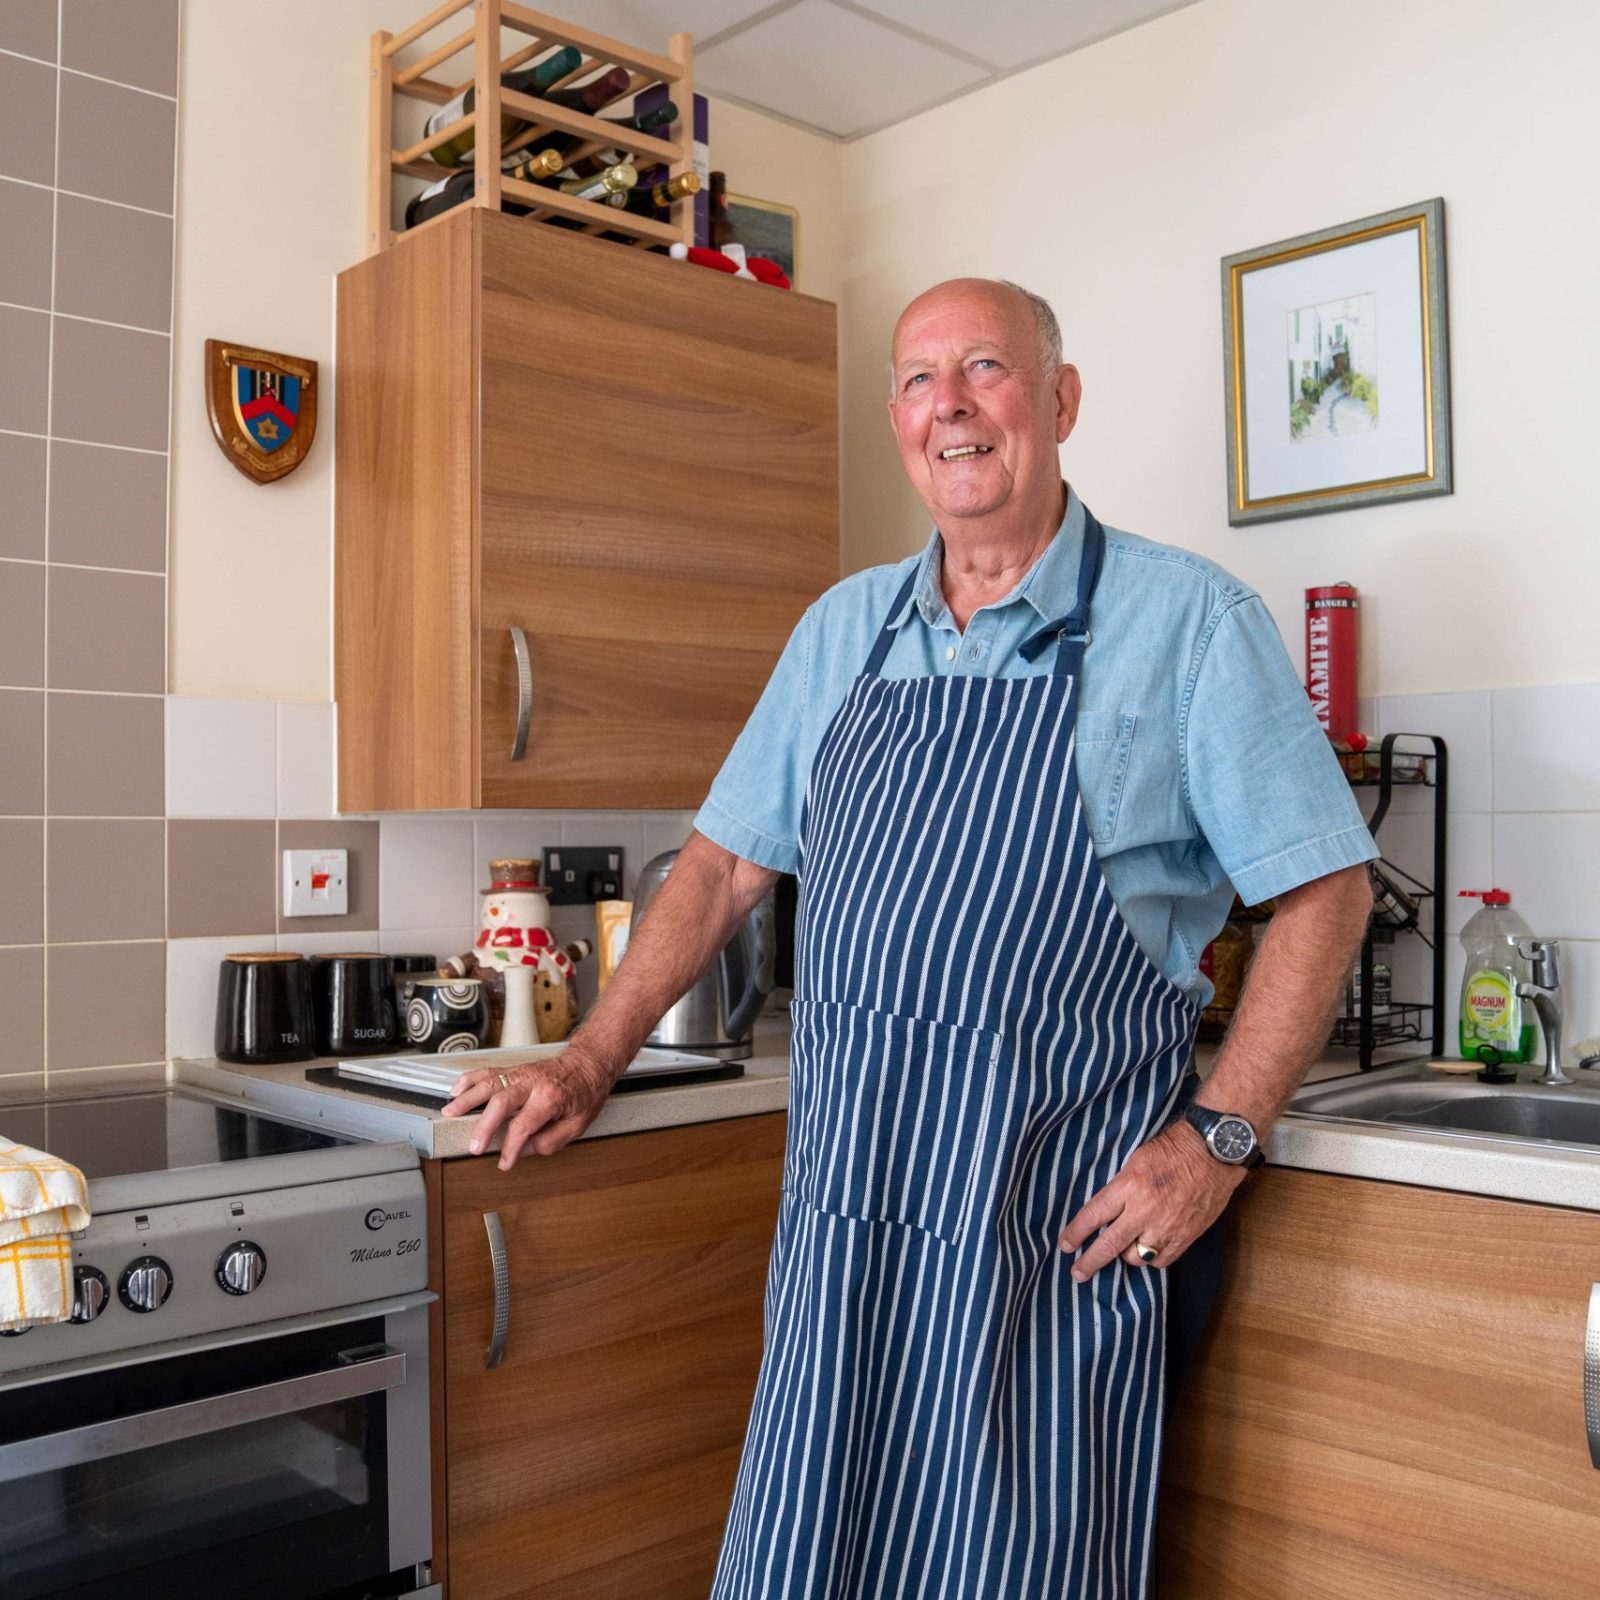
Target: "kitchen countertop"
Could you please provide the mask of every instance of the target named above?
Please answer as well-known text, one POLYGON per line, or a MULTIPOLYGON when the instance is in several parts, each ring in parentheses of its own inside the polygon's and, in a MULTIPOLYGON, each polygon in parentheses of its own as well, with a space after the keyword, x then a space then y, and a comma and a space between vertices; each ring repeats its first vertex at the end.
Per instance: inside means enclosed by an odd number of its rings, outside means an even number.
MULTIPOLYGON (((208 1058, 173 1060, 170 1081, 194 1085, 358 1137, 409 1142, 424 1157, 450 1158, 469 1155, 468 1144, 478 1117, 444 1118, 441 1110, 385 1099, 352 1083, 349 1087, 309 1083, 305 1078, 307 1067, 332 1066, 331 1060, 263 1065, 237 1065, 208 1058)), ((744 1077, 675 1087, 652 1087, 613 1096, 581 1138, 596 1138, 786 1110, 789 1026, 786 1011, 759 1017, 754 1031, 755 1055, 743 1062, 744 1077)), ((490 1142, 489 1151, 500 1149, 499 1135, 490 1142)))

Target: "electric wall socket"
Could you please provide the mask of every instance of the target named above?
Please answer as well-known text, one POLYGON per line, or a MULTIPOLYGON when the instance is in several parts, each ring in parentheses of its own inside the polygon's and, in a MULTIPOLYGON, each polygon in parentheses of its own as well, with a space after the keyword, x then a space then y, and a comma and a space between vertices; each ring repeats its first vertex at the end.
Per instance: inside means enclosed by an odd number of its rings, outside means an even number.
POLYGON ((283 914, 288 917, 325 916, 345 915, 348 910, 348 855, 345 849, 330 850, 286 850, 282 852, 283 914))

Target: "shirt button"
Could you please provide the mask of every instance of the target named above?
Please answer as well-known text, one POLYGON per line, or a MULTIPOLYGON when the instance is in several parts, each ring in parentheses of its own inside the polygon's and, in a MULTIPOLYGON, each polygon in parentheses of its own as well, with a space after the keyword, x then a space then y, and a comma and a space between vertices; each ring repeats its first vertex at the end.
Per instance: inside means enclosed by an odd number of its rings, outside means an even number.
POLYGON ((955 647, 947 647, 945 657, 947 661, 951 661, 955 659, 957 653, 955 647))

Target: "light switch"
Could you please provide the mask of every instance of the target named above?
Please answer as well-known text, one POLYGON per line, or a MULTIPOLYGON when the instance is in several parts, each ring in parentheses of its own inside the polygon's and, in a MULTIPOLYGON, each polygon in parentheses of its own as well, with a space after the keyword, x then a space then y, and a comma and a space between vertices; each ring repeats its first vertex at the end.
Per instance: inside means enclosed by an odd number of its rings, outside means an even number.
POLYGON ((287 850, 283 852, 283 915, 292 917, 345 915, 348 910, 348 852, 343 849, 330 850, 287 850))

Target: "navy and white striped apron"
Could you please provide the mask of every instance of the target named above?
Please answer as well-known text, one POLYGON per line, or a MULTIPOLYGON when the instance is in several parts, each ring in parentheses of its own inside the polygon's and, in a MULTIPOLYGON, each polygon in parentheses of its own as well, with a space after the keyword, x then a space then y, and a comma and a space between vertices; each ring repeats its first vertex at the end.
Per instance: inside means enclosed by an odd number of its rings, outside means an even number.
POLYGON ((1163 1395, 1164 1273, 1113 1264, 1079 1286, 1057 1241, 1067 1221, 1168 1118, 1191 1053, 1197 1011, 1144 954, 1115 906, 1093 850, 1074 770, 1074 736, 1081 667, 1105 534, 1088 515, 1075 609, 1021 647, 1030 660, 1055 641, 1054 671, 1031 678, 880 678, 893 633, 887 622, 821 744, 808 783, 802 822, 788 1152, 765 1302, 765 1351, 713 1592, 714 1600, 1109 1600, 1144 1595, 1150 1577, 1163 1395))

